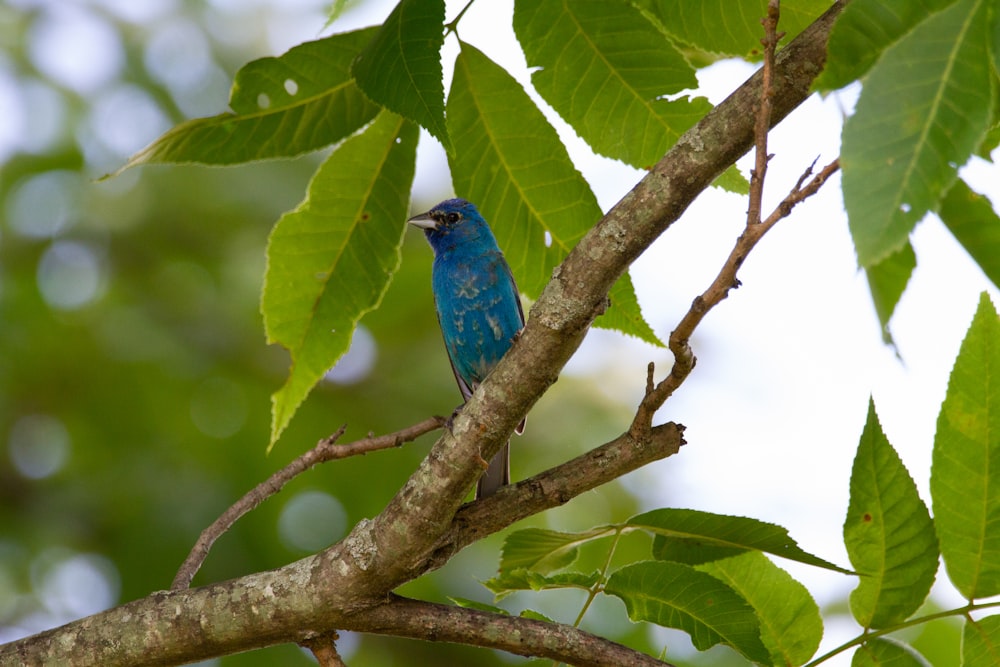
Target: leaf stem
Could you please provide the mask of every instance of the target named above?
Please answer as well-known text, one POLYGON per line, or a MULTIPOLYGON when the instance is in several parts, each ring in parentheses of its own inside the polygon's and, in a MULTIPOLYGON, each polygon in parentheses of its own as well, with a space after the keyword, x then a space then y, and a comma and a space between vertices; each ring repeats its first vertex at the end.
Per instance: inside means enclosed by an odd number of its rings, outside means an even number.
POLYGON ((603 589, 612 560, 614 554, 623 531, 621 527, 616 527, 615 531, 614 538, 608 551, 607 557, 601 569, 600 576, 594 586, 589 589, 587 599, 573 624, 573 628, 578 628, 585 614, 596 597, 603 589))
POLYGON ((865 632, 837 647, 802 667, 815 667, 852 647, 860 645, 872 639, 887 635, 911 627, 935 620, 952 616, 967 616, 972 612, 989 608, 1000 607, 1000 601, 986 603, 970 604, 962 607, 913 618, 890 627, 865 632))
POLYGON ((457 25, 467 11, 476 0, 470 0, 452 21, 448 23, 444 26, 448 33, 455 33, 457 36, 457 25))

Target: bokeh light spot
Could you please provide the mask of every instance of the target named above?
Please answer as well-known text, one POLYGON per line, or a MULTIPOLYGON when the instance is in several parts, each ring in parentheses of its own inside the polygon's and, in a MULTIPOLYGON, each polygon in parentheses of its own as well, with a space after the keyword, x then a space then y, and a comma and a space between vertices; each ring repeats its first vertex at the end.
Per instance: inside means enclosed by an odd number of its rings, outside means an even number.
POLYGON ((95 252, 88 246, 78 242, 58 241, 48 248, 39 262, 37 280, 40 291, 48 304, 58 309, 71 310, 82 307, 97 297, 101 287, 101 264, 95 252))
POLYGON ((61 550, 42 555, 33 566, 33 577, 36 589, 45 607, 57 617, 78 618, 100 612, 113 606, 118 598, 120 587, 120 578, 112 562, 100 555, 70 553, 61 550))
POLYGON ((67 430, 61 421, 51 416, 42 414, 35 414, 22 417, 15 422, 9 434, 8 447, 11 460, 15 468, 24 476, 33 479, 41 479, 52 475, 60 470, 68 458, 70 450, 70 438, 67 430))
POLYGON ((30 238, 51 238, 65 230, 75 221, 74 217, 80 208, 81 177, 78 173, 57 170, 42 173, 25 179, 16 185, 7 202, 7 216, 11 228, 21 235, 30 238))
POLYGON ((333 368, 325 374, 324 379, 335 384, 354 384, 364 379, 373 370, 377 355, 377 346, 371 333, 363 326, 359 325, 355 331, 349 349, 333 368))
POLYGON ((211 437, 222 439, 233 436, 244 426, 248 413, 247 403, 244 389, 238 384, 225 378, 211 377, 201 383, 192 396, 190 410, 192 421, 201 432, 211 437))
POLYGON ((33 25, 29 39, 31 59, 41 72, 60 84, 83 94, 93 93, 117 76, 122 67, 124 56, 119 35, 109 22, 89 11, 69 3, 56 3, 49 6, 49 11, 42 14, 33 25))
POLYGON ((312 552, 322 549, 341 537, 346 530, 347 518, 346 512, 340 502, 330 494, 320 491, 305 491, 294 496, 285 504, 278 521, 278 530, 283 543, 290 549, 312 552))

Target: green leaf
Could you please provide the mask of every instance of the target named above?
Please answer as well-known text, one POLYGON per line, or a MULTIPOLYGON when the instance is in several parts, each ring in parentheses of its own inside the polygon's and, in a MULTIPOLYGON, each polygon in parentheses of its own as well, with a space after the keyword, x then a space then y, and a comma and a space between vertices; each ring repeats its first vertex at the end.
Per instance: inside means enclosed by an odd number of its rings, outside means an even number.
POLYGON ((1000 320, 987 294, 983 293, 976 313, 956 359, 938 420, 933 452, 930 485, 933 502, 933 512, 942 554, 950 579, 963 596, 970 600, 1000 594, 1000 383, 993 381, 1000 378, 1000 320))
POLYGON ((451 146, 444 119, 444 93, 440 52, 444 39, 443 25, 445 10, 444 0, 400 0, 379 31, 355 59, 352 71, 359 87, 375 102, 421 125, 449 151, 451 146))
POLYGON ((852 0, 843 10, 832 29, 828 43, 828 58, 823 71, 814 83, 818 90, 831 90, 843 87, 865 75, 871 68, 884 50, 912 30, 929 15, 955 3, 956 0, 852 0))
POLYGON ((949 190, 942 201, 939 215, 949 230, 994 284, 1000 286, 1000 218, 989 199, 982 195, 971 190, 964 180, 960 179, 949 190))
POLYGON ((861 437, 853 466, 850 484, 850 500, 844 527, 844 540, 852 565, 861 576, 857 587, 850 596, 851 612, 864 628, 882 628, 902 622, 920 607, 930 590, 937 570, 939 553, 933 523, 926 506, 919 497, 915 483, 881 429, 873 401, 870 401, 867 422, 861 437))
POLYGON ((520 617, 535 620, 552 623, 555 623, 555 621, 542 613, 534 610, 526 609, 521 611, 519 615, 520 617))
POLYGON ((712 106, 703 98, 664 99, 683 90, 698 88, 694 70, 677 49, 636 9, 626 3, 603 0, 580 0, 570 3, 559 0, 519 0, 515 3, 514 28, 530 67, 539 67, 532 75, 533 86, 597 153, 620 160, 637 168, 649 168, 659 160, 679 136, 708 112, 712 106))
POLYGON ((270 236, 267 251, 267 268, 261 306, 269 343, 279 343, 291 351, 292 367, 286 384, 272 396, 271 448, 313 386, 348 348, 358 320, 379 303, 400 260, 400 245, 404 228, 415 161, 418 128, 399 117, 384 111, 365 132, 348 140, 321 165, 310 184, 305 201, 278 221, 270 236))
POLYGON ((497 577, 488 580, 482 583, 497 596, 502 597, 516 591, 527 590, 535 591, 570 588, 590 590, 600 581, 601 574, 596 571, 588 574, 576 572, 570 572, 547 575, 524 568, 509 571, 505 571, 497 577))
POLYGON ((889 322, 912 274, 916 267, 916 256, 910 243, 906 241, 900 250, 891 254, 875 265, 865 269, 874 306, 880 322, 883 341, 888 344, 892 344, 889 322))
POLYGON ((229 165, 264 159, 292 157, 332 144, 351 134, 374 118, 379 109, 366 98, 355 84, 349 72, 350 65, 360 48, 372 38, 376 29, 368 28, 300 44, 278 58, 270 57, 250 62, 237 73, 229 103, 234 112, 189 121, 176 126, 130 159, 122 169, 141 164, 176 163, 197 163, 213 165, 229 165))
POLYGON ((509 534, 505 540, 501 556, 500 571, 504 573, 524 568, 530 569, 541 573, 549 573, 570 565, 576 560, 578 547, 586 542, 614 535, 614 529, 606 527, 600 527, 579 533, 567 533, 538 528, 522 529, 509 534))
POLYGON ((864 643, 855 652, 852 659, 852 667, 932 667, 914 648, 890 638, 876 638, 864 643))
POLYGON ((802 550, 783 527, 749 518, 723 515, 687 509, 661 508, 630 518, 625 525, 649 531, 657 536, 656 557, 662 560, 677 560, 697 564, 751 550, 762 551, 807 564, 844 573, 850 572, 802 550))
MULTIPOLYGON (((740 57, 761 55, 763 31, 760 20, 767 15, 767 0, 656 0, 652 9, 665 29, 678 40, 706 51, 740 57)), ((830 7, 829 0, 786 0, 781 3, 779 30, 786 33, 785 43, 798 34, 830 7)))
POLYGON ((648 560, 625 567, 612 574, 605 588, 606 593, 619 597, 625 603, 629 618, 634 621, 646 621, 688 632, 696 649, 703 651, 721 642, 729 645, 750 660, 757 662, 766 662, 770 655, 761 640, 759 623, 753 610, 737 592, 714 577, 683 564, 648 560))
POLYGON ((461 597, 453 597, 449 596, 448 599, 453 602, 456 606, 463 608, 505 615, 509 615, 509 612, 497 606, 461 597))
POLYGON ((724 582, 745 599, 754 610, 760 623, 762 641, 771 654, 771 665, 803 665, 816 651, 823 635, 823 626, 818 607, 806 588, 760 552, 746 552, 741 555, 700 565, 696 568, 724 582))
MULTIPOLYGON (((555 130, 513 78, 474 47, 464 43, 458 58, 448 102, 448 125, 455 149, 448 155, 455 193, 476 203, 489 222, 508 261, 521 291, 536 300, 557 265, 602 214, 594 194, 572 163, 555 130)), ((642 316, 627 274, 610 291, 611 308, 598 322, 652 343, 662 345, 642 316)))
POLYGON ((745 196, 749 194, 749 180, 739 170, 735 165, 732 165, 713 181, 712 185, 720 188, 726 191, 745 196))
POLYGON ((1000 664, 1000 616, 993 615, 975 621, 967 620, 964 626, 962 644, 962 667, 995 667, 1000 664))
POLYGON ((843 191, 850 227, 861 266, 871 267, 902 248, 915 224, 929 211, 936 209, 941 197, 955 180, 957 167, 965 163, 986 132, 991 112, 991 68, 988 61, 987 40, 989 6, 987 0, 960 0, 955 5, 930 17, 888 49, 871 71, 853 114, 844 125, 842 145, 843 191))

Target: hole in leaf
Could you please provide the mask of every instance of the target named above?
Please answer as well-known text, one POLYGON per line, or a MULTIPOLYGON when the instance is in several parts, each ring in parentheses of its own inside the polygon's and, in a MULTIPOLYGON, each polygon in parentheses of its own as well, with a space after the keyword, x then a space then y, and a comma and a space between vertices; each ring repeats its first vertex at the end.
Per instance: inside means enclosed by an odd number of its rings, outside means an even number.
POLYGON ((257 98, 257 103, 260 109, 267 109, 270 107, 271 103, 270 97, 264 93, 260 93, 257 98))
POLYGON ((551 247, 553 241, 551 233, 547 229, 544 233, 544 242, 546 247, 551 247))
POLYGON ((907 203, 902 203, 899 208, 901 212, 905 213, 909 213, 911 210, 911 206, 907 203))
POLYGON ((288 94, 293 96, 297 94, 298 90, 298 85, 296 81, 292 79, 286 79, 283 84, 284 88, 288 94))

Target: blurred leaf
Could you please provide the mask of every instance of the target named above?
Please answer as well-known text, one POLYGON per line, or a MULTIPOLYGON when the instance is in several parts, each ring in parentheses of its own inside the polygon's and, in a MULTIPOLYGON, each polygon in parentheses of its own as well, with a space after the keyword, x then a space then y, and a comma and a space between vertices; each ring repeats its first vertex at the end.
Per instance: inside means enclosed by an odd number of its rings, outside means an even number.
POLYGON ((580 533, 567 533, 538 528, 530 528, 516 531, 508 535, 505 540, 501 557, 500 568, 501 574, 524 568, 530 569, 541 573, 549 573, 570 565, 576 560, 578 547, 586 542, 614 535, 614 529, 606 527, 600 527, 580 533))
POLYGON ((657 535, 656 558, 663 560, 671 559, 676 548, 683 554, 686 562, 697 564, 720 557, 727 557, 743 551, 758 550, 807 564, 844 573, 851 572, 801 550, 783 527, 750 518, 722 515, 687 509, 662 508, 632 517, 625 525, 643 529, 657 535), (707 558, 698 558, 699 554, 704 554, 707 558))
MULTIPOLYGON (((653 9, 666 30, 679 41, 695 46, 706 51, 740 57, 760 55, 762 49, 760 41, 764 35, 760 20, 767 15, 767 0, 654 0, 653 9)), ((782 4, 778 29, 787 34, 782 42, 787 43, 830 7, 829 0, 785 0, 782 4)))
POLYGON ((529 609, 525 609, 518 615, 521 617, 545 622, 554 623, 555 621, 543 614, 534 610, 529 609))
POLYGON ((613 573, 605 588, 605 592, 621 598, 625 604, 630 619, 634 621, 646 621, 688 632, 696 649, 703 651, 721 642, 729 645, 750 660, 763 663, 769 659, 769 653, 760 639, 760 626, 754 611, 738 593, 714 577, 683 564, 657 561, 646 561, 627 566, 613 573))
POLYGON ((488 604, 465 598, 448 596, 448 599, 454 603, 458 607, 493 613, 504 615, 509 615, 509 612, 497 606, 488 604))
POLYGON ((400 260, 399 248, 406 218, 418 134, 416 127, 399 117, 384 111, 365 132, 347 141, 320 167, 310 184, 305 201, 278 221, 268 241, 268 263, 261 305, 268 342, 281 344, 291 352, 292 365, 287 383, 272 396, 271 447, 315 384, 348 348, 358 320, 379 303, 400 260))
POLYGON ((601 577, 600 573, 596 571, 588 574, 576 572, 569 572, 547 575, 524 568, 520 568, 503 572, 497 577, 488 580, 482 583, 497 596, 502 597, 516 591, 524 590, 541 591, 541 590, 571 588, 590 590, 597 584, 601 577))
POLYGON ((957 168, 968 160, 987 130, 992 105, 992 75, 987 48, 989 4, 984 0, 963 0, 926 20, 888 49, 870 73, 853 114, 844 125, 842 145, 843 192, 851 230, 861 266, 869 268, 901 249, 915 224, 938 205, 940 198, 955 181, 957 168))
POLYGON ((844 9, 832 29, 828 44, 828 59, 823 71, 813 84, 818 90, 831 90, 841 88, 865 75, 887 48, 911 31, 931 14, 953 4, 957 0, 853 0, 844 9))
POLYGON ((446 150, 450 150, 450 140, 445 126, 443 76, 440 51, 444 38, 445 5, 443 0, 400 0, 375 36, 357 57, 353 65, 352 72, 360 88, 375 102, 419 124, 442 143, 446 150))
POLYGON ((759 552, 746 552, 741 555, 700 565, 696 568, 724 582, 745 599, 754 610, 760 622, 761 638, 771 655, 771 665, 803 665, 816 651, 823 635, 823 625, 817 605, 805 587, 759 552))
POLYGON ((926 506, 919 497, 916 486, 899 457, 881 430, 873 401, 870 401, 867 421, 853 465, 850 487, 850 501, 844 526, 844 540, 852 565, 860 574, 858 586, 850 596, 851 612, 864 628, 882 628, 902 622, 919 608, 930 591, 938 565, 938 546, 933 524, 926 506))
POLYGON ((258 59, 247 64, 235 76, 230 102, 233 113, 192 120, 176 126, 130 159, 119 171, 141 164, 176 163, 196 163, 216 165, 230 165, 263 159, 292 157, 327 146, 348 136, 373 118, 379 109, 361 93, 349 74, 350 65, 359 50, 376 32, 376 28, 367 28, 302 44, 291 49, 281 56, 258 59))
POLYGON ((992 381, 1000 376, 1000 320, 987 294, 983 292, 978 307, 955 362, 937 423, 930 479, 934 518, 943 558, 951 581, 966 599, 989 597, 1000 593, 1000 531, 996 530, 997 518, 1000 514, 1000 411, 1000 387, 992 381))
POLYGON ((949 230, 994 284, 1000 287, 1000 218, 989 199, 982 195, 973 191, 964 180, 960 179, 947 191, 938 214, 949 230))
POLYGON ((889 326, 889 322, 916 266, 916 256, 910 243, 906 242, 903 247, 873 266, 864 268, 873 302, 881 327, 883 342, 889 344, 893 343, 889 326))
POLYGON ((667 39, 638 11, 626 3, 603 0, 584 0, 568 3, 557 0, 519 0, 515 3, 514 28, 530 67, 539 67, 531 76, 535 88, 596 152, 639 168, 649 168, 659 160, 680 135, 708 112, 712 106, 704 98, 668 100, 664 97, 698 87, 694 69, 667 39))
POLYGON ((976 620, 967 619, 963 630, 962 651, 962 667, 995 667, 1000 664, 1000 616, 995 615, 976 620))
MULTIPOLYGON (((490 222, 522 292, 536 300, 557 264, 603 214, 586 181, 574 167, 558 135, 513 77, 473 47, 463 42, 448 99, 448 127, 455 149, 448 155, 455 192, 475 203, 490 222)), ((643 318, 627 273, 611 288, 611 307, 600 322, 653 344, 662 345, 643 318)))
POLYGON ((851 667, 932 667, 914 648, 890 638, 877 638, 867 641, 856 649, 852 659, 851 667))

